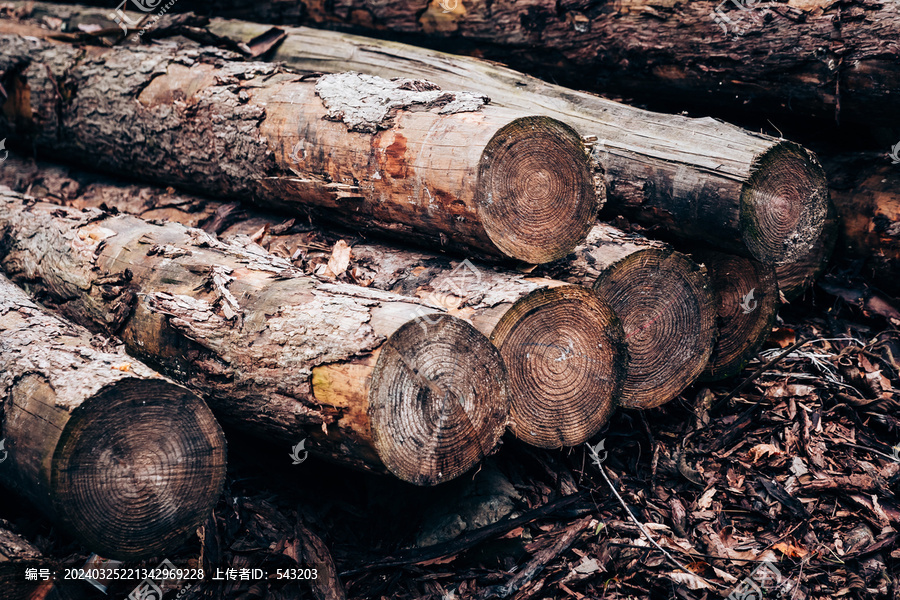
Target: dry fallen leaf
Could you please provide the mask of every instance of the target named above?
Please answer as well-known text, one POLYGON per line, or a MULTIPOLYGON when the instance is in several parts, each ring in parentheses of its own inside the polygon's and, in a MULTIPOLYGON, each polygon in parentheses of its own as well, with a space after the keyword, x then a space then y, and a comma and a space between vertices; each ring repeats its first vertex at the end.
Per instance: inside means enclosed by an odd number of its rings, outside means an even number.
POLYGON ((340 277, 347 269, 349 265, 351 256, 351 247, 343 240, 338 240, 334 245, 331 256, 324 273, 325 277, 334 278, 340 277))
POLYGON ((755 463, 761 458, 767 456, 780 456, 784 454, 780 449, 773 445, 769 444, 759 444, 750 449, 749 453, 751 458, 751 462, 755 463))
POLYGON ((120 365, 115 365, 111 367, 114 370, 118 370, 123 372, 127 372, 129 371, 131 367, 131 363, 124 363, 120 365))
POLYGON ((788 542, 780 542, 773 545, 771 549, 779 551, 786 556, 790 558, 801 558, 806 555, 808 551, 800 547, 788 542))

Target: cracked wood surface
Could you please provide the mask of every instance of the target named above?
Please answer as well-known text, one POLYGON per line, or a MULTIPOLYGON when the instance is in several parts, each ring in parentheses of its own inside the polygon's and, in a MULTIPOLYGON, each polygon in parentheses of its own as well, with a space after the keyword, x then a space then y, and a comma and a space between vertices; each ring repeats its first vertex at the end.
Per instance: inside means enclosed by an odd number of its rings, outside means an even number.
POLYGON ((584 237, 603 201, 603 178, 592 169, 583 140, 567 125, 548 117, 488 104, 479 94, 443 91, 432 83, 405 78, 395 82, 357 74, 335 74, 309 79, 271 63, 242 61, 240 56, 223 50, 162 45, 147 47, 78 47, 16 34, 17 24, 0 20, 4 52, 0 67, 12 92, 0 121, 0 134, 55 156, 66 156, 78 163, 212 195, 232 197, 302 213, 312 212, 349 226, 384 233, 434 246, 470 249, 538 264, 563 256, 584 237))
POLYGON ((3 483, 41 508, 88 548, 109 557, 134 559, 156 556, 180 545, 204 521, 220 495, 225 476, 225 437, 208 407, 199 397, 165 379, 111 343, 48 312, 31 301, 25 293, 0 274, 0 396, 5 460, 0 473, 3 483))
POLYGON ((12 278, 75 321, 122 338, 131 353, 145 359, 194 390, 202 392, 222 420, 256 435, 294 444, 308 435, 310 452, 352 466, 390 472, 417 484, 433 484, 458 476, 493 451, 506 424, 508 410, 507 379, 501 358, 489 341, 468 324, 402 296, 356 286, 318 281, 244 238, 224 243, 202 231, 171 223, 153 223, 129 216, 112 216, 97 210, 78 211, 35 202, 7 189, 0 196, 0 264, 12 278))

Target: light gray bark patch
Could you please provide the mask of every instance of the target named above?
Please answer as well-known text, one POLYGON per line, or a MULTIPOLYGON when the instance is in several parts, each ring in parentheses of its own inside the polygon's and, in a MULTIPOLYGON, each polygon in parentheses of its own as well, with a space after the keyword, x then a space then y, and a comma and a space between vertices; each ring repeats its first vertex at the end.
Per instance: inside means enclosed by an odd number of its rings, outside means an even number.
POLYGON ((486 96, 465 92, 444 91, 438 86, 428 81, 402 78, 389 79, 352 72, 323 75, 317 82, 316 92, 328 110, 328 119, 344 122, 350 131, 374 133, 379 129, 387 129, 392 126, 394 117, 399 110, 431 110, 437 108, 440 115, 462 112, 475 112, 491 101, 486 96))

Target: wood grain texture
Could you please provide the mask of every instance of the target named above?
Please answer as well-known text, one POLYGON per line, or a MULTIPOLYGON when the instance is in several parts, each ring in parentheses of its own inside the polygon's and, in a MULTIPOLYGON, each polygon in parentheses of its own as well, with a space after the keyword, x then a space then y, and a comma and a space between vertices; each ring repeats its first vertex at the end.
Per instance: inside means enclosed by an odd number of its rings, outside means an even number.
POLYGON ((120 560, 156 556, 186 541, 217 501, 225 478, 225 438, 207 405, 197 396, 167 380, 108 342, 91 336, 88 331, 49 314, 6 278, 0 275, 0 398, 2 402, 2 433, 9 459, 0 464, 0 481, 41 508, 89 549, 120 560))
POLYGON ((629 355, 627 374, 620 403, 625 407, 644 409, 656 407, 673 399, 700 376, 712 355, 717 337, 715 290, 705 268, 666 244, 635 234, 627 234, 607 224, 596 224, 586 239, 569 257, 540 267, 536 272, 565 281, 592 287, 613 309, 622 322, 629 355))
MULTIPOLYGON (((274 63, 244 62, 239 55, 210 48, 146 47, 77 47, 8 34, 0 71, 14 74, 9 82, 13 92, 0 119, 0 135, 82 164, 208 194, 237 198, 302 213, 315 213, 352 227, 383 233, 437 247, 470 249, 538 264, 563 256, 583 238, 602 203, 603 179, 594 172, 581 137, 568 126, 552 118, 488 104, 484 94, 446 91, 431 83, 414 79, 388 80, 356 73, 331 74, 310 79, 288 72, 274 63)), ((16 30, 2 21, 0 32, 16 30)))
POLYGON ((501 358, 486 338, 461 320, 393 294, 311 278, 246 239, 223 243, 202 231, 172 223, 155 224, 136 218, 36 203, 6 189, 0 201, 1 264, 13 280, 21 282, 73 320, 121 337, 131 353, 147 359, 176 379, 203 393, 220 418, 250 433, 294 445, 309 436, 308 451, 344 464, 392 473, 411 482, 428 486, 460 475, 496 448, 508 416, 507 376, 501 358))

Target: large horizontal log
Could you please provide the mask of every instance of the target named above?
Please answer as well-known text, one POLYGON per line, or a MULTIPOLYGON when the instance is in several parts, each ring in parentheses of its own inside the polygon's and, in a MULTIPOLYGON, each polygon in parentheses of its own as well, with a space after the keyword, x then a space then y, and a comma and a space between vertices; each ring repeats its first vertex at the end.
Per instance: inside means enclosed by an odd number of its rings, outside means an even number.
MULTIPOLYGON (((0 135, 58 158, 206 193, 238 198, 300 212, 315 212, 356 229, 374 230, 437 247, 469 248, 537 264, 563 256, 585 237, 599 209, 604 187, 601 174, 593 171, 582 138, 567 125, 548 117, 491 105, 480 93, 444 91, 429 82, 407 79, 392 81, 350 72, 309 79, 286 71, 274 63, 243 62, 238 55, 214 49, 180 49, 173 45, 146 47, 80 48, 17 35, 3 35, 0 71, 7 73, 10 95, 0 119, 0 135)), ((16 24, 0 20, 0 33, 18 30, 16 24)))
POLYGON ((102 349, 103 343, 82 328, 51 315, 31 301, 25 293, 0 274, 0 397, 4 463, 0 464, 0 482, 38 506, 87 547, 106 556, 123 559, 156 556, 182 543, 204 521, 220 495, 225 476, 225 438, 211 411, 199 397, 165 379, 118 348, 102 349))
POLYGON ((351 466, 389 472, 419 485, 436 484, 462 474, 495 449, 508 419, 507 373, 497 350, 469 324, 398 295, 312 278, 248 241, 224 243, 204 232, 173 223, 155 224, 130 216, 112 216, 96 210, 81 211, 33 201, 6 188, 0 196, 0 264, 10 276, 75 321, 121 337, 132 354, 146 359, 174 378, 203 393, 222 421, 272 440, 296 444, 309 437, 307 451, 351 466))
MULTIPOLYGON (((390 77, 411 77, 431 81, 447 89, 473 90, 490 97, 493 105, 554 118, 573 126, 581 135, 593 139, 592 156, 596 171, 604 169, 608 185, 607 214, 626 213, 632 218, 658 225, 677 238, 697 238, 723 250, 751 256, 763 262, 789 262, 803 255, 816 239, 825 219, 827 193, 823 171, 814 155, 796 144, 745 130, 709 118, 697 119, 649 112, 551 84, 489 62, 346 34, 292 27, 284 29, 286 36, 267 56, 304 72, 338 72, 350 70, 390 77)), ((206 31, 231 41, 255 46, 255 39, 272 40, 268 26, 245 22, 214 20, 206 31)), ((71 32, 80 19, 110 27, 106 11, 33 3, 37 13, 63 16, 71 32)), ((192 34, 182 28, 177 33, 192 34)))
POLYGON ((622 328, 612 309, 595 293, 580 286, 466 261, 459 261, 402 247, 380 245, 304 225, 300 228, 266 213, 246 213, 235 205, 167 191, 159 187, 120 184, 94 174, 41 165, 12 156, 0 179, 19 189, 28 188, 35 194, 81 208, 108 207, 148 219, 162 219, 201 228, 224 239, 248 235, 283 258, 296 257, 295 264, 309 274, 325 272, 326 276, 416 298, 466 320, 491 339, 503 358, 510 378, 510 429, 524 442, 543 447, 575 446, 586 441, 605 425, 618 404, 628 365, 622 328), (346 264, 326 270, 333 245, 346 248, 345 239, 353 245, 346 250, 346 264), (328 247, 327 254, 301 251, 310 247, 328 247))

